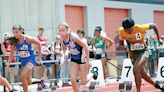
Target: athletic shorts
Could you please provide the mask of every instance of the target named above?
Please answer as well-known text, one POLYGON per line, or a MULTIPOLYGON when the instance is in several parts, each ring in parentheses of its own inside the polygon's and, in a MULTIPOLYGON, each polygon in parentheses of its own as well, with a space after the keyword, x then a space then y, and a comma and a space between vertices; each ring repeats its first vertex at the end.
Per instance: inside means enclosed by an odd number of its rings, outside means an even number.
POLYGON ((139 56, 145 54, 145 51, 147 51, 147 48, 145 48, 142 50, 133 51, 131 55, 130 53, 130 57, 131 59, 133 64, 134 64, 138 57, 139 56))
POLYGON ((19 59, 21 63, 21 69, 23 67, 29 62, 33 64, 35 66, 38 64, 36 59, 35 56, 30 56, 32 57, 25 58, 21 58, 19 59))
POLYGON ((99 59, 104 58, 107 56, 105 52, 101 53, 103 54, 97 54, 95 55, 95 59, 99 59))
POLYGON ((78 60, 74 60, 76 59, 71 58, 71 62, 74 62, 78 64, 85 64, 85 62, 81 62, 81 59, 78 60))

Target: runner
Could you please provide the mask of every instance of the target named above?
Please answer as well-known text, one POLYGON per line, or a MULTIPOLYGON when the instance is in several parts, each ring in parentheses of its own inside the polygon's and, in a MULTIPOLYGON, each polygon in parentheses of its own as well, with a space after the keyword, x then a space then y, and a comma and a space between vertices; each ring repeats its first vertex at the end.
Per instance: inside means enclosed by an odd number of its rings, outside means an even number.
POLYGON ((70 32, 70 28, 67 23, 60 23, 58 27, 59 33, 61 36, 63 41, 62 43, 64 47, 65 48, 69 48, 70 54, 71 52, 71 57, 70 72, 70 78, 73 88, 74 92, 80 92, 80 88, 79 90, 76 80, 77 80, 77 77, 80 71, 80 75, 81 83, 82 85, 86 84, 88 82, 87 77, 86 69, 89 69, 89 51, 88 46, 77 37, 70 32), (82 62, 81 59, 82 52, 82 48, 86 49, 85 50, 86 56, 86 62, 82 62))
POLYGON ((97 59, 101 59, 102 64, 103 68, 104 79, 108 77, 107 71, 105 70, 107 70, 106 67, 107 56, 105 51, 107 50, 105 49, 111 47, 114 42, 110 38, 102 36, 101 33, 101 27, 96 27, 94 34, 94 38, 93 36, 91 43, 92 42, 93 53, 95 54, 95 58, 97 59))
POLYGON ((123 45, 123 41, 125 38, 126 42, 127 40, 128 46, 130 57, 134 66, 133 70, 135 78, 137 92, 140 92, 141 86, 141 78, 145 79, 148 82, 153 85, 157 88, 163 90, 164 90, 164 88, 159 86, 159 84, 158 83, 153 81, 147 74, 145 71, 144 66, 148 59, 147 51, 147 47, 145 42, 144 39, 146 31, 150 29, 154 29, 155 32, 158 38, 158 42, 159 41, 159 37, 158 30, 155 24, 143 24, 141 25, 135 24, 133 19, 129 18, 124 18, 122 22, 122 26, 119 30, 119 40, 120 49, 126 49, 123 45))
POLYGON ((52 49, 52 50, 55 55, 55 60, 59 60, 59 63, 57 64, 55 64, 55 71, 56 75, 55 73, 56 77, 54 78, 60 78, 61 77, 60 74, 60 64, 63 63, 63 58, 62 60, 63 54, 63 50, 62 46, 60 42, 61 42, 61 38, 60 35, 57 35, 53 46, 52 49))
POLYGON ((7 66, 9 69, 10 63, 12 60, 12 58, 15 50, 17 52, 21 63, 21 66, 22 70, 20 75, 19 78, 22 83, 24 92, 28 92, 28 84, 29 86, 32 82, 31 78, 31 74, 33 70, 35 65, 37 65, 37 63, 36 58, 34 54, 34 50, 32 46, 32 44, 33 44, 37 45, 39 50, 38 51, 38 62, 39 64, 43 64, 41 60, 41 46, 38 40, 35 39, 29 36, 22 34, 22 27, 19 25, 14 25, 12 29, 14 37, 12 38, 11 39, 11 54, 10 54, 7 66))

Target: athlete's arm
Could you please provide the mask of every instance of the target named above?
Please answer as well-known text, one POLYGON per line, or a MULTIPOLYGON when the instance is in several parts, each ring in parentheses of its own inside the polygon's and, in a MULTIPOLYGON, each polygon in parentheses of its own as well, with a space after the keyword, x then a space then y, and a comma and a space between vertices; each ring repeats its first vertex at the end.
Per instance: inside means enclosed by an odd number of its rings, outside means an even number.
POLYGON ((93 53, 96 54, 96 49, 94 43, 94 36, 91 40, 92 50, 93 48, 93 53))
POLYGON ((111 39, 107 37, 103 37, 104 41, 107 45, 107 47, 111 47, 113 45, 114 41, 111 39))
POLYGON ((158 41, 159 43, 160 39, 158 29, 156 25, 157 24, 152 23, 150 24, 149 25, 150 29, 153 29, 155 32, 157 36, 158 41))
POLYGON ((40 64, 42 64, 44 63, 40 60, 42 60, 41 57, 42 57, 41 50, 41 46, 40 42, 36 39, 28 36, 26 36, 27 40, 27 43, 31 44, 35 44, 37 46, 38 52, 38 60, 40 64))
POLYGON ((123 40, 119 40, 119 49, 122 50, 127 50, 127 49, 124 45, 124 41, 123 40))

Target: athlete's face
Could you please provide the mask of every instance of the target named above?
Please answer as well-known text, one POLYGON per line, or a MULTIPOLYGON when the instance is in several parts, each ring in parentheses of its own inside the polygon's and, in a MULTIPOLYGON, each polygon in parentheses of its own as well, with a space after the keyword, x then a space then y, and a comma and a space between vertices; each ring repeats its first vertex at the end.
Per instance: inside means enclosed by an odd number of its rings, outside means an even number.
POLYGON ((100 32, 99 31, 95 31, 94 34, 95 37, 100 37, 100 32))
POLYGON ((13 29, 13 34, 16 39, 17 39, 22 35, 22 31, 21 30, 17 28, 18 29, 13 29))
POLYGON ((59 33, 60 36, 61 34, 61 37, 66 36, 68 33, 68 29, 64 27, 66 26, 60 26, 58 27, 59 33))
POLYGON ((131 34, 132 30, 133 32, 134 27, 130 27, 132 28, 127 28, 125 29, 126 33, 131 34))

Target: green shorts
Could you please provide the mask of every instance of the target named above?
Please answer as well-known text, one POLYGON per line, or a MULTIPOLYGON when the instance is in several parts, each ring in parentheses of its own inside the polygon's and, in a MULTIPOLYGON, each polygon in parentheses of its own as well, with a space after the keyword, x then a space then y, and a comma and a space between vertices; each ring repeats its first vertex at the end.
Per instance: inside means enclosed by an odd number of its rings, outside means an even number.
POLYGON ((142 50, 133 51, 131 55, 130 53, 130 58, 131 58, 133 65, 136 60, 137 60, 138 56, 142 55, 146 52, 144 51, 147 51, 147 48, 145 48, 142 50))

